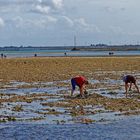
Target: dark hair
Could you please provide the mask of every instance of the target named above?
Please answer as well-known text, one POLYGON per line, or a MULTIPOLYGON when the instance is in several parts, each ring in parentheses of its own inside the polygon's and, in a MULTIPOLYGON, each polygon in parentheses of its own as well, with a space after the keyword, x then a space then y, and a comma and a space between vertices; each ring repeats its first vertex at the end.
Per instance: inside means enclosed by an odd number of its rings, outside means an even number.
POLYGON ((88 79, 87 81, 86 79, 85 84, 89 84, 88 79))

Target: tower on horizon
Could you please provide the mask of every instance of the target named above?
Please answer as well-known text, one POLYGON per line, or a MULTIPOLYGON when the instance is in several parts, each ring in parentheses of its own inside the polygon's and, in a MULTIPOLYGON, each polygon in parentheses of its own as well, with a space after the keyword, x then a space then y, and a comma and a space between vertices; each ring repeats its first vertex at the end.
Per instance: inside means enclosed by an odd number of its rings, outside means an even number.
POLYGON ((76 43, 76 36, 74 36, 74 46, 75 48, 77 44, 76 43))

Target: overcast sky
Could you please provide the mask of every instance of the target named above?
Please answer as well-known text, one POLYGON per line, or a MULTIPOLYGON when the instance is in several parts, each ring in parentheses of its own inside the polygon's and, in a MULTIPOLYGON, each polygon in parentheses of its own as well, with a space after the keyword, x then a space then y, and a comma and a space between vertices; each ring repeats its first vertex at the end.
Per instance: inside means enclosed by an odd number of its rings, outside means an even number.
POLYGON ((76 36, 76 41, 77 45, 85 45, 101 43, 112 44, 133 44, 140 43, 140 0, 0 0, 0 46, 13 45, 19 46, 21 45, 26 46, 30 45, 34 46, 38 46, 68 45, 74 45, 74 36, 76 36))

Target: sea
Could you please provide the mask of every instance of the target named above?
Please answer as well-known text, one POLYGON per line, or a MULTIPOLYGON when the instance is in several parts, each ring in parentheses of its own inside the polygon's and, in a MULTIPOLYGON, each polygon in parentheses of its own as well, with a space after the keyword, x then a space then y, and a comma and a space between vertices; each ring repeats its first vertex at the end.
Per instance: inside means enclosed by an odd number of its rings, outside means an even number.
MULTIPOLYGON (((10 50, 0 51, 0 54, 2 54, 6 56, 6 58, 11 58, 28 57, 32 57, 36 56, 43 57, 60 57, 67 56, 71 57, 72 56, 77 57, 75 56, 79 57, 81 56, 84 57, 88 57, 105 56, 109 56, 110 54, 109 54, 110 52, 108 51, 101 51, 103 50, 95 51, 86 51, 84 50, 72 51, 69 49, 40 49, 36 48, 38 49, 30 49, 14 50, 10 50)), ((112 54, 110 55, 113 56, 139 56, 140 54, 140 50, 128 50, 130 51, 126 50, 128 51, 111 51, 112 54)))

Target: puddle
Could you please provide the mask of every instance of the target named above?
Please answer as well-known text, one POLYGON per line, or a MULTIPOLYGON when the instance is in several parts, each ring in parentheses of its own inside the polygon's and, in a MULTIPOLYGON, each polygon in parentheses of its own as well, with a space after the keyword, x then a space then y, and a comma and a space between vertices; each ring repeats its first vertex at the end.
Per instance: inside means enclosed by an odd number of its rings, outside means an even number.
POLYGON ((61 91, 66 90, 67 90, 67 88, 63 88, 53 87, 54 88, 50 87, 51 88, 44 87, 46 88, 12 88, 0 89, 0 93, 9 94, 15 94, 20 95, 31 94, 36 93, 36 94, 40 93, 44 93, 55 94, 61 91))

